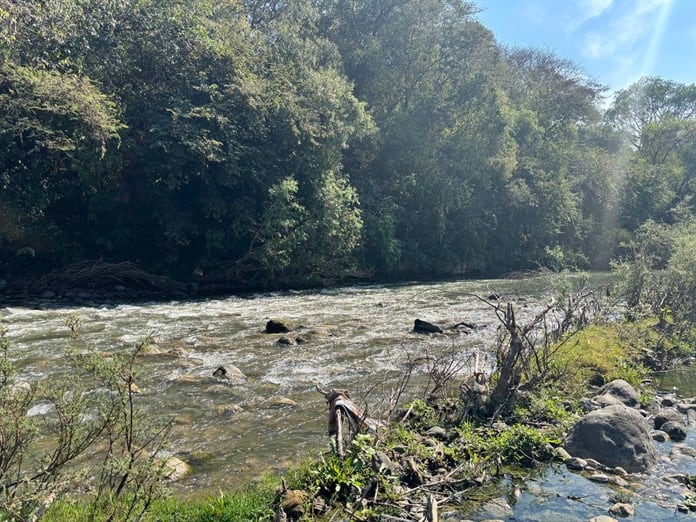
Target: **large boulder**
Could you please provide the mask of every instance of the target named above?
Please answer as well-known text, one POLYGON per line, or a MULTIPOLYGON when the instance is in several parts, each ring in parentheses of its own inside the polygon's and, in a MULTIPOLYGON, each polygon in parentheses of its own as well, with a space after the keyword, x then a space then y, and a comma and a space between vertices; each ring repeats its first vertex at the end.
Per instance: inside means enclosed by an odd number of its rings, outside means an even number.
POLYGON ((627 382, 621 379, 617 379, 608 383, 601 388, 598 393, 593 399, 596 402, 602 407, 618 404, 622 404, 631 408, 638 408, 640 404, 639 396, 635 389, 627 382))
POLYGON ((573 456, 596 459, 606 466, 613 467, 619 466, 630 472, 644 472, 657 462, 655 448, 647 420, 636 410, 620 404, 616 404, 590 412, 580 419, 570 431, 565 440, 564 446, 573 456))

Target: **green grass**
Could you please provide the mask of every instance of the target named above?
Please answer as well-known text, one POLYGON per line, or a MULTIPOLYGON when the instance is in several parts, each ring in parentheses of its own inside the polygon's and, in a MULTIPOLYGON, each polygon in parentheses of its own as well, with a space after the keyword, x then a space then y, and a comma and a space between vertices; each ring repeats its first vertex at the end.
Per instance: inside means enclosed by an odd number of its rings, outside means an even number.
POLYGON ((579 332, 565 342, 553 356, 554 364, 570 370, 568 384, 574 387, 584 388, 588 380, 597 374, 602 375, 606 382, 616 379, 623 379, 635 386, 639 385, 641 380, 647 376, 648 372, 639 361, 646 351, 651 349, 660 336, 649 326, 655 322, 644 321, 640 323, 628 323, 591 326, 579 332))
MULTIPOLYGON (((253 483, 241 490, 197 500, 182 500, 174 497, 156 502, 143 518, 144 522, 167 522, 171 521, 184 522, 257 522, 273 520, 274 510, 275 490, 278 483, 277 479, 270 478, 258 483, 253 483)), ((55 503, 42 520, 49 522, 85 522, 89 521, 90 507, 87 500, 63 500, 55 503)), ((96 521, 104 520, 104 517, 97 516, 96 521)))

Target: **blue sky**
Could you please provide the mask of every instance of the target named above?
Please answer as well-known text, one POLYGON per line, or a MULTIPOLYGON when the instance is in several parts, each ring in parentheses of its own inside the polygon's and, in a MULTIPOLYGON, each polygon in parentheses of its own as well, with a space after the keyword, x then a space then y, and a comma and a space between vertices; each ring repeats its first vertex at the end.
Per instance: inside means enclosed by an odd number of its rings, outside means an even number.
POLYGON ((688 84, 696 83, 696 0, 473 0, 482 11, 476 17, 493 32, 500 44, 526 47, 530 46, 551 50, 560 56, 573 60, 592 78, 614 91, 628 86, 643 76, 652 75, 688 84))

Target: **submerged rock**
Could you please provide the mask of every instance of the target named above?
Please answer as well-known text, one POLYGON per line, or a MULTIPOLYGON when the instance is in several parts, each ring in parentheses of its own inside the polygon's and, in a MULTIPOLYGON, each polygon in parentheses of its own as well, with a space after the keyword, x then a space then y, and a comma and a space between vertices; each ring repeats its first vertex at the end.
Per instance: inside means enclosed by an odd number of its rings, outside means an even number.
POLYGON ((483 507, 485 513, 493 517, 498 518, 505 518, 512 517, 514 513, 513 509, 504 497, 499 497, 501 498, 492 499, 485 503, 483 507))
POLYGON ((219 405, 215 407, 215 412, 219 415, 229 417, 244 411, 242 407, 236 404, 232 403, 233 404, 229 404, 219 405))
POLYGON ((271 397, 265 400, 261 403, 263 407, 270 408, 274 408, 293 407, 297 406, 297 402, 289 398, 280 396, 274 396, 276 397, 271 397))
POLYGON ((643 472, 656 463, 656 455, 655 448, 647 421, 637 410, 623 405, 612 405, 589 413, 580 419, 572 428, 566 438, 564 446, 572 455, 582 458, 594 458, 606 466, 613 467, 620 466, 630 472, 643 472))

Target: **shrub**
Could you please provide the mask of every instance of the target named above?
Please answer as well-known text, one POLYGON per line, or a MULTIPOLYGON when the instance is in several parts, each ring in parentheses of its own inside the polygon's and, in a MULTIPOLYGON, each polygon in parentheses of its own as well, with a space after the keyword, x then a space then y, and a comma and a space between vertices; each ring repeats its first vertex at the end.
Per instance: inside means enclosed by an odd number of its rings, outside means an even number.
POLYGON ((124 354, 104 357, 80 339, 78 319, 72 319, 69 325, 74 335, 76 349, 65 360, 70 366, 70 379, 27 383, 18 378, 16 369, 10 357, 10 345, 4 330, 0 330, 0 457, 0 517, 21 520, 38 519, 53 502, 69 493, 82 496, 89 506, 89 519, 124 520, 138 519, 149 509, 153 501, 164 496, 165 462, 159 455, 165 444, 170 425, 152 425, 140 413, 133 386, 137 377, 135 359, 143 344, 124 354), (42 407, 43 415, 32 415, 32 408, 42 407))

